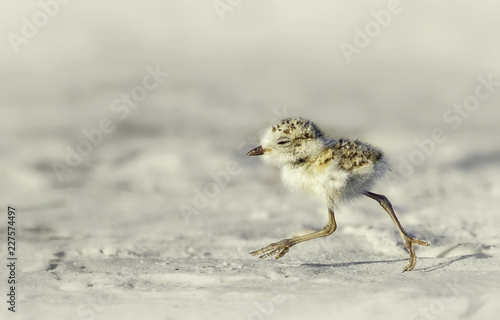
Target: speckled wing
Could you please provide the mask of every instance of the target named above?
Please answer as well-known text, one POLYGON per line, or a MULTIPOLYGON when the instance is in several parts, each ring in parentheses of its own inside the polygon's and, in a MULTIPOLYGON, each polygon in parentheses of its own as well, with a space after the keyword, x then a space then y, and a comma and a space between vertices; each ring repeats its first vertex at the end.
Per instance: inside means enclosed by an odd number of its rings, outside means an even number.
POLYGON ((338 158, 338 166, 339 168, 349 172, 371 163, 375 164, 383 160, 384 156, 383 152, 379 149, 367 143, 358 140, 342 139, 338 139, 328 147, 332 150, 332 155, 334 158, 338 158))

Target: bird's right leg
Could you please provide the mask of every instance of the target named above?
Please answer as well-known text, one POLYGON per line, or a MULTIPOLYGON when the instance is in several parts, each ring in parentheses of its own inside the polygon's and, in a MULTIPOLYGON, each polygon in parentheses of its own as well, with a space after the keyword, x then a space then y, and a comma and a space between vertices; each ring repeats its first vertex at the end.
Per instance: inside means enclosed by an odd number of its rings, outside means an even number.
POLYGON ((399 221, 394 211, 391 203, 388 198, 383 195, 378 194, 366 191, 364 194, 369 197, 377 201, 384 209, 388 213, 395 224, 403 240, 403 242, 409 253, 410 257, 408 265, 404 268, 403 272, 413 270, 417 260, 416 255, 413 249, 413 244, 416 244, 424 246, 429 246, 431 243, 409 236, 399 221))
POLYGON ((271 256, 275 256, 275 259, 279 259, 287 253, 291 247, 301 242, 321 237, 327 236, 333 233, 336 229, 336 224, 333 210, 330 208, 328 209, 329 215, 329 221, 327 225, 322 229, 318 231, 308 234, 287 239, 284 239, 278 242, 269 245, 259 250, 254 251, 249 254, 256 255, 261 255, 258 257, 262 259, 271 256))

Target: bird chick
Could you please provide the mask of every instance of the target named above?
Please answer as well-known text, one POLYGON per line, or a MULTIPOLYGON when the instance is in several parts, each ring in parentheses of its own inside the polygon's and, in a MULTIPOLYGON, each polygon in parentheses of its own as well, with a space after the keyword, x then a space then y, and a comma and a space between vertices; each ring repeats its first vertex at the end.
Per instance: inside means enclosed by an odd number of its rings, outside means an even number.
POLYGON ((390 202, 386 197, 369 191, 378 178, 382 177, 388 168, 384 153, 379 149, 369 144, 358 140, 340 139, 330 139, 311 121, 300 118, 288 118, 267 129, 262 139, 261 145, 249 151, 248 156, 262 156, 264 161, 281 168, 281 177, 285 185, 291 189, 307 191, 323 200, 327 205, 329 216, 329 222, 324 228, 313 233, 282 240, 250 253, 254 255, 259 255, 262 259, 273 255, 277 259, 285 255, 291 247, 301 242, 330 235, 337 229, 334 214, 334 209, 339 203, 356 198, 363 195, 376 200, 390 216, 397 228, 410 255, 409 263, 403 271, 411 271, 416 263, 416 256, 413 249, 413 244, 428 246, 428 242, 414 238, 408 235, 398 220, 390 202))

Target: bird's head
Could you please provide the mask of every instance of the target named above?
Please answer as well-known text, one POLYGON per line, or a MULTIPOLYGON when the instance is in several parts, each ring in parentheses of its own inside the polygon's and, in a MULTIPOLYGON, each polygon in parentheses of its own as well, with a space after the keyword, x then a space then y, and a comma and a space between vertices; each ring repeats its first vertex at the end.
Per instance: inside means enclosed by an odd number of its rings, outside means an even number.
POLYGON ((261 145, 249 151, 246 155, 251 156, 262 155, 264 160, 269 163, 278 166, 282 166, 288 163, 300 163, 306 161, 310 158, 319 154, 324 147, 326 139, 324 135, 318 127, 311 121, 300 118, 286 118, 266 130, 261 141, 261 145))

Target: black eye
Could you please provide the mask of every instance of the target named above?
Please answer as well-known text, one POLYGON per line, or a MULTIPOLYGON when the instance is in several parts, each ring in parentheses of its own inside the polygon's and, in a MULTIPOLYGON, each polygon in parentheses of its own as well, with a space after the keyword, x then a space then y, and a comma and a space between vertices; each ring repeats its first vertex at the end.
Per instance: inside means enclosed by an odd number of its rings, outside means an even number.
POLYGON ((290 140, 288 139, 281 139, 277 141, 277 144, 282 145, 289 143, 290 143, 290 140))

